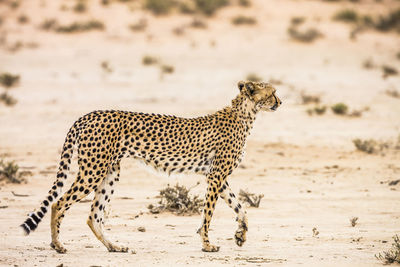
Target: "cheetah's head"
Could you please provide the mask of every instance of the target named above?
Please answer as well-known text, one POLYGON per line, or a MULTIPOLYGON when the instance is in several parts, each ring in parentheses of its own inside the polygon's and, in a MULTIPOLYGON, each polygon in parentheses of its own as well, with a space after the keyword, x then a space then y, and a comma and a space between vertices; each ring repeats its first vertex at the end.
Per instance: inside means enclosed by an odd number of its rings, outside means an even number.
POLYGON ((245 96, 255 103, 261 110, 266 111, 274 111, 283 103, 276 95, 276 90, 270 83, 262 82, 240 81, 238 85, 241 94, 245 96))

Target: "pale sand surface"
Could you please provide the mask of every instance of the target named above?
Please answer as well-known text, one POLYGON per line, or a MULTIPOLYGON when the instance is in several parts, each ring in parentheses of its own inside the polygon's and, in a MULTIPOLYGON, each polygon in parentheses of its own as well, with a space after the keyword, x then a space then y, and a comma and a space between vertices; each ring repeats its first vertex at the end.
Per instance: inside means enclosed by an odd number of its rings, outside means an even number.
MULTIPOLYGON (((363 1, 359 4, 312 1, 255 1, 250 8, 231 7, 223 9, 214 17, 207 20, 208 30, 187 28, 182 36, 173 35, 172 29, 191 23, 191 16, 175 15, 157 18, 139 9, 131 11, 124 4, 114 3, 106 8, 94 3, 85 15, 78 15, 70 11, 60 11, 57 1, 25 1, 14 12, 1 3, 0 14, 6 18, 0 29, 7 39, 0 49, 0 72, 7 71, 21 75, 20 85, 8 91, 19 101, 13 108, 0 105, 0 156, 8 160, 15 160, 21 168, 32 172, 27 184, 18 185, 4 184, 0 185, 0 206, 9 206, 0 210, 0 265, 37 266, 54 266, 62 263, 67 266, 231 265, 314 265, 319 266, 332 265, 365 266, 382 265, 373 255, 390 248, 392 236, 400 232, 400 184, 389 187, 386 181, 400 179, 400 151, 387 151, 382 155, 371 155, 355 151, 352 141, 355 137, 395 141, 400 132, 400 100, 386 95, 385 90, 400 87, 400 76, 383 79, 380 67, 368 71, 361 66, 370 57, 377 65, 388 64, 400 68, 400 61, 395 58, 400 46, 399 34, 368 31, 359 35, 355 41, 349 39, 350 26, 330 20, 333 14, 342 7, 354 7, 362 13, 383 13, 390 7, 400 6, 396 1, 363 1), (168 214, 153 215, 148 213, 146 206, 155 202, 159 190, 177 182, 189 186, 202 182, 192 192, 204 196, 205 182, 202 176, 159 177, 131 159, 123 160, 120 182, 116 186, 107 232, 111 239, 127 246, 137 254, 109 253, 85 225, 91 203, 78 203, 67 213, 61 228, 61 239, 68 250, 68 254, 60 255, 50 248, 49 215, 45 218, 36 231, 27 237, 23 236, 18 227, 28 213, 38 206, 54 180, 61 147, 67 130, 79 116, 96 109, 116 109, 171 114, 188 117, 204 115, 226 106, 237 93, 236 83, 252 71, 267 80, 272 79, 283 81, 277 88, 283 104, 277 112, 260 114, 248 142, 246 156, 242 164, 228 179, 235 193, 242 189, 265 195, 259 208, 248 208, 249 228, 248 239, 243 247, 237 247, 232 238, 236 228, 235 215, 223 201, 218 202, 211 226, 210 240, 221 247, 218 253, 202 253, 200 239, 196 232, 201 220, 200 215, 187 217, 168 214), (65 23, 92 17, 102 20, 107 26, 106 31, 75 34, 58 34, 41 30, 37 27, 44 19, 54 17, 65 23), (300 91, 320 95, 323 104, 346 103, 353 109, 370 108, 359 118, 336 116, 330 110, 324 116, 308 116, 305 109, 313 106, 301 105, 300 91), (302 44, 290 40, 286 31, 292 16, 307 16, 306 26, 316 26, 325 36, 311 44, 302 44), (142 57, 147 54, 158 56, 162 62, 174 66, 174 73, 161 76, 158 66, 142 66, 142 57), (236 14, 255 15, 259 22, 253 26, 234 27, 229 20, 236 14), (149 25, 145 32, 131 32, 126 26, 147 17, 149 25), (6 49, 16 41, 38 44, 37 48, 23 48, 14 53, 6 49), (30 21, 26 26, 15 23, 19 14, 29 15, 30 21), (108 74, 99 65, 106 60, 114 71, 108 74), (352 228, 348 219, 359 216, 358 225, 352 228), (25 197, 14 197, 12 192, 29 195, 25 197), (146 232, 137 231, 139 226, 145 226, 146 232), (313 227, 318 229, 319 235, 313 236, 313 227)), ((76 170, 74 166, 69 182, 73 179, 76 170)))

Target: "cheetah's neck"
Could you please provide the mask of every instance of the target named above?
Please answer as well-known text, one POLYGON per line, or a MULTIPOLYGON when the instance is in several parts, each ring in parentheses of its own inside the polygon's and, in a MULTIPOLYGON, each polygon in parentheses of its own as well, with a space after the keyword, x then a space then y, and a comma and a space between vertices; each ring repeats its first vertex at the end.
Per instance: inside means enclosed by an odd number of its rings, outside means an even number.
POLYGON ((241 94, 239 94, 236 98, 232 100, 232 111, 243 124, 246 128, 247 131, 250 131, 256 118, 257 113, 259 109, 255 103, 246 97, 241 94))

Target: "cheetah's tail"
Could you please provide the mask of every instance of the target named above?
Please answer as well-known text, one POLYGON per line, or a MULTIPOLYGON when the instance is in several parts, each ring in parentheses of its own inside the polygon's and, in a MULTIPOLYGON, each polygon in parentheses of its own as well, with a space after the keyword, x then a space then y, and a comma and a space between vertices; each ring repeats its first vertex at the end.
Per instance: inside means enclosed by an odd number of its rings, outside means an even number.
POLYGON ((76 142, 78 130, 79 130, 77 126, 80 121, 76 121, 70 129, 68 133, 62 149, 61 158, 58 171, 57 173, 57 177, 51 189, 49 190, 48 195, 42 202, 39 208, 33 212, 29 214, 27 219, 20 225, 24 231, 25 235, 29 235, 31 231, 34 231, 46 213, 51 203, 57 199, 62 190, 63 184, 63 180, 67 179, 67 172, 69 171, 73 152, 73 147, 76 142))

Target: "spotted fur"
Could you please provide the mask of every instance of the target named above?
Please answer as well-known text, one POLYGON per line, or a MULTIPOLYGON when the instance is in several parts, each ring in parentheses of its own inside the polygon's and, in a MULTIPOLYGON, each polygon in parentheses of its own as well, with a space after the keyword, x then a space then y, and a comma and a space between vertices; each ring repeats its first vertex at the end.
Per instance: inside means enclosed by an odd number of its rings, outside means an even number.
POLYGON ((142 161, 160 171, 168 173, 196 173, 205 175, 208 183, 202 223, 198 232, 201 236, 203 251, 214 252, 220 248, 209 243, 208 230, 217 199, 220 195, 237 214, 238 228, 235 234, 235 241, 240 247, 246 240, 246 233, 248 229, 246 214, 228 185, 227 178, 241 161, 246 141, 258 111, 274 111, 282 103, 275 94, 275 88, 268 83, 238 82, 240 94, 232 101, 232 105, 207 116, 195 118, 183 118, 171 116, 122 111, 95 111, 83 116, 73 124, 68 133, 62 151, 57 177, 47 196, 38 209, 31 213, 21 226, 27 234, 36 229, 51 205, 51 245, 59 254, 67 251, 58 240, 60 225, 66 210, 93 191, 95 195, 87 223, 95 235, 107 248, 110 252, 126 252, 129 248, 117 246, 109 241, 103 231, 105 216, 113 191, 113 185, 119 180, 120 162, 122 158, 131 157, 142 161), (69 169, 74 147, 77 147, 79 171, 70 189, 58 199, 69 169))

